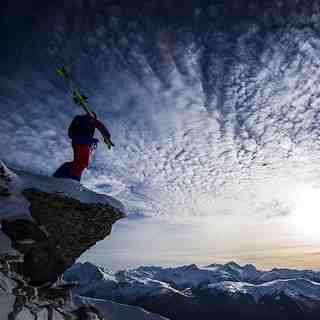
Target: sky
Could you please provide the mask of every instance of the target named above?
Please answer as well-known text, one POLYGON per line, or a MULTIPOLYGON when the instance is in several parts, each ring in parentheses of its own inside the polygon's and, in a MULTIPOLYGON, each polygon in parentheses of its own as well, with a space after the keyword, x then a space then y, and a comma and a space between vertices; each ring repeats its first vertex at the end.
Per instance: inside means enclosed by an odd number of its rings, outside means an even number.
POLYGON ((111 195, 124 203, 129 217, 115 224, 112 235, 80 257, 113 270, 144 265, 177 265, 195 263, 202 265, 233 260, 242 263, 252 263, 265 270, 274 267, 319 268, 320 257, 319 246, 320 162, 319 125, 320 109, 319 6, 315 0, 302 5, 302 1, 231 1, 227 4, 217 1, 204 1, 202 5, 192 2, 181 9, 176 1, 138 1, 135 7, 124 1, 91 1, 71 0, 42 3, 35 1, 25 6, 17 1, 2 5, 0 27, 5 46, 0 55, 0 158, 9 165, 43 175, 51 175, 60 164, 72 158, 72 150, 66 133, 69 122, 80 110, 72 101, 65 84, 56 74, 55 68, 64 65, 71 71, 79 87, 89 98, 89 103, 109 129, 116 147, 110 152, 101 144, 94 154, 82 183, 94 191, 111 195))

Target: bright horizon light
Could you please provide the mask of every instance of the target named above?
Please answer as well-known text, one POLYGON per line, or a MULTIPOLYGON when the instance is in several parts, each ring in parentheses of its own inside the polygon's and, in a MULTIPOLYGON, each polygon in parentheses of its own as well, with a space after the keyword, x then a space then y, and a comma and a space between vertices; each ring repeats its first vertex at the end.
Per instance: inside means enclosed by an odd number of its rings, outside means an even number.
POLYGON ((320 214, 320 189, 309 186, 302 186, 298 191, 294 198, 294 204, 291 218, 290 218, 293 223, 294 227, 298 233, 302 236, 307 239, 311 239, 319 236, 320 214))

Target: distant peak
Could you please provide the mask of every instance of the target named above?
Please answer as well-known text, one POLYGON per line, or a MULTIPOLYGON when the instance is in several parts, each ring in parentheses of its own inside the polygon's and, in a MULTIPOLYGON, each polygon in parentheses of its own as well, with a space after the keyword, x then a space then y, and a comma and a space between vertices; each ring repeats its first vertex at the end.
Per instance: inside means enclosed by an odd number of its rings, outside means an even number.
POLYGON ((241 266, 237 263, 233 261, 230 262, 229 261, 226 265, 225 263, 225 266, 233 268, 241 268, 241 266))
POLYGON ((255 266, 251 264, 247 264, 243 266, 243 268, 248 269, 257 270, 255 266))
POLYGON ((194 270, 198 270, 199 269, 197 265, 195 264, 189 264, 191 265, 186 265, 181 267, 181 269, 190 271, 194 270))

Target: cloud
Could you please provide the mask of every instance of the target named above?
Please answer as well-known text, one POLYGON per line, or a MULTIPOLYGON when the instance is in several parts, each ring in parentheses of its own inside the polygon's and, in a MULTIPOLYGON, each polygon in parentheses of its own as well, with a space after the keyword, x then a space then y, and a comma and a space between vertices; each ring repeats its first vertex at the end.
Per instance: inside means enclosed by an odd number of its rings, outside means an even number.
POLYGON ((254 221, 269 220, 289 216, 293 197, 299 185, 319 183, 320 171, 320 151, 318 147, 320 99, 317 90, 320 80, 318 47, 319 41, 316 34, 292 20, 288 29, 285 20, 270 30, 264 16, 257 14, 247 21, 243 18, 229 30, 210 20, 200 8, 186 25, 176 26, 152 16, 136 17, 124 16, 122 10, 110 11, 107 7, 99 13, 76 10, 71 14, 77 18, 69 22, 69 8, 63 11, 52 11, 47 21, 38 17, 41 28, 32 29, 28 35, 29 46, 21 46, 12 39, 12 50, 20 49, 20 56, 6 57, 9 62, 0 80, 0 158, 19 167, 39 173, 50 175, 63 162, 72 159, 72 151, 66 135, 66 129, 73 116, 79 111, 66 92, 66 85, 54 74, 56 65, 66 63, 72 70, 76 81, 89 97, 89 101, 100 117, 109 127, 116 145, 113 151, 106 150, 102 144, 93 156, 90 167, 84 178, 84 183, 93 190, 112 194, 124 202, 132 215, 156 217, 180 223, 219 218, 223 221, 254 221), (191 24, 200 16, 206 21, 205 32, 200 34, 191 24), (91 19, 93 23, 77 23, 91 19))
MULTIPOLYGON (((141 211, 147 215, 214 215, 216 198, 238 199, 239 189, 254 188, 265 178, 267 188, 290 167, 297 166, 289 173, 293 181, 297 173, 307 170, 298 162, 308 161, 309 154, 318 155, 315 142, 318 137, 316 126, 319 99, 314 90, 318 82, 318 70, 314 63, 316 49, 310 44, 316 41, 314 36, 295 29, 267 33, 264 39, 264 45, 256 56, 251 49, 261 43, 263 34, 259 28, 244 30, 235 46, 226 31, 217 34, 213 33, 209 41, 218 44, 203 51, 196 47, 191 34, 188 39, 172 29, 171 34, 183 39, 184 43, 172 43, 165 29, 153 35, 154 46, 148 44, 144 30, 130 22, 128 27, 133 32, 124 33, 119 24, 122 20, 121 14, 113 18, 118 22, 110 27, 124 41, 114 44, 99 40, 110 31, 106 25, 100 25, 98 29, 86 29, 80 37, 91 45, 77 50, 77 57, 82 59, 75 71, 76 79, 89 94, 89 100, 110 128, 117 146, 113 152, 107 153, 102 144, 95 155, 85 182, 91 187, 101 192, 111 192, 126 202, 133 212, 141 211), (232 49, 229 65, 222 51, 232 49), (97 48, 95 62, 91 61, 91 48, 97 48), (134 39, 140 43, 129 48, 129 41, 134 39), (116 73, 112 68, 118 64, 121 71, 116 73), (301 41, 306 44, 293 49, 301 41), (247 46, 244 42, 251 40, 251 45, 247 46), (111 63, 105 66, 106 58, 111 63), (88 73, 89 61, 92 68, 88 73)), ((2 92, 4 112, 1 117, 1 157, 19 166, 49 174, 63 161, 70 159, 72 155, 66 135, 66 128, 76 110, 68 96, 63 93, 64 86, 61 80, 54 78, 52 68, 45 73, 34 70, 35 59, 24 61, 24 67, 18 75, 1 80, 7 85, 2 92)), ((48 44, 40 31, 45 53, 56 52, 61 38, 68 44, 63 53, 68 56, 76 47, 76 37, 68 35, 66 22, 60 18, 52 25, 53 33, 49 51, 44 47, 48 44)), ((246 197, 248 210, 259 211, 259 205, 246 197)), ((286 208, 267 214, 269 218, 286 212, 286 208)), ((236 211, 234 206, 223 208, 229 212, 236 211)), ((307 169, 313 166, 312 162, 307 162, 307 169)), ((272 203, 268 210, 273 212, 272 203)))

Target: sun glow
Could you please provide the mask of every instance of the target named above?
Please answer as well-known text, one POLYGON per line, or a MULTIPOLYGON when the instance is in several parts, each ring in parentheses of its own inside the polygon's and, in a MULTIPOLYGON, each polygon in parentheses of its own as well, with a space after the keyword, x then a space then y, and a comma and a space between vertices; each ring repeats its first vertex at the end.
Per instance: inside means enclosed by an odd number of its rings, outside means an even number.
POLYGON ((292 220, 295 226, 299 233, 307 237, 313 237, 318 235, 320 236, 319 228, 320 222, 320 190, 309 186, 305 187, 299 189, 294 199, 294 208, 292 214, 292 220))

